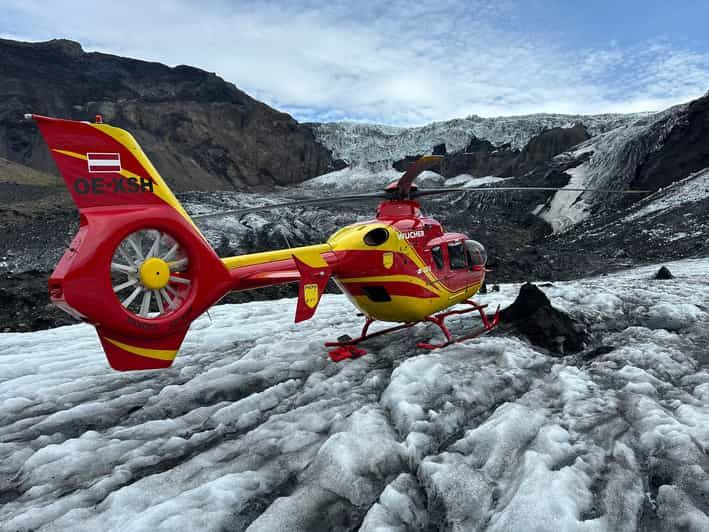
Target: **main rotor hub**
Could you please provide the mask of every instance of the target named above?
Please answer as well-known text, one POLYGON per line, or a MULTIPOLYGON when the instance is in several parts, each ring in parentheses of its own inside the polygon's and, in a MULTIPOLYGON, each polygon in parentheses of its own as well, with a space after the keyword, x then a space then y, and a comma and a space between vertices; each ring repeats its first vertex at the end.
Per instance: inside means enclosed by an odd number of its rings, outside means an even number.
POLYGON ((170 276, 170 269, 168 263, 163 259, 156 257, 152 257, 145 260, 141 265, 139 269, 139 274, 141 282, 147 289, 154 290, 158 290, 163 288, 168 284, 170 276))

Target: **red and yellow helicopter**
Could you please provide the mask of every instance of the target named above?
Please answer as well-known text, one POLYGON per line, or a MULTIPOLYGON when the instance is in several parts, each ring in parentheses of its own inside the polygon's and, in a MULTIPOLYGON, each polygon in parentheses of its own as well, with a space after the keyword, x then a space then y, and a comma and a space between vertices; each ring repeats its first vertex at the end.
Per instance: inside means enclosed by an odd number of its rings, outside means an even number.
MULTIPOLYGON (((80 229, 49 279, 49 291, 52 303, 76 318, 94 324, 111 367, 120 371, 165 368, 171 365, 192 322, 227 293, 299 281, 295 322, 309 319, 314 314, 330 277, 366 318, 359 338, 327 343, 333 361, 365 354, 355 346, 363 340, 429 321, 439 327, 447 340, 443 344, 419 343, 419 347, 433 349, 487 332, 499 322, 499 310, 489 318, 483 306, 471 301, 485 279, 486 251, 481 244, 460 233, 445 233, 440 223, 421 214, 418 197, 471 189, 452 188, 421 190, 414 185, 415 177, 438 162, 440 156, 423 156, 396 181, 381 192, 315 200, 311 199, 192 217, 202 218, 292 206, 370 198, 382 199, 374 219, 346 226, 332 235, 326 243, 223 258, 219 258, 130 133, 104 123, 98 116, 95 123, 26 115, 37 123, 80 213, 80 229), (482 328, 461 338, 453 338, 444 321, 447 316, 477 311, 482 321, 482 328), (399 324, 370 334, 369 326, 376 320, 399 324), (461 302, 467 308, 448 310, 461 302)), ((479 190, 560 190, 546 187, 493 187, 479 190)))

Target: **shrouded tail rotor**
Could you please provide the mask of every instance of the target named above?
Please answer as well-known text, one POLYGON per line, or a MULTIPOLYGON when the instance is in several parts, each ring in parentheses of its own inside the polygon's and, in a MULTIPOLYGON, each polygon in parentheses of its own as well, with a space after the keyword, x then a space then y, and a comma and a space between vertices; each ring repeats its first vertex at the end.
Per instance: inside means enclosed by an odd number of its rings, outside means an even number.
POLYGON ((114 292, 125 309, 135 316, 147 319, 152 319, 164 317, 178 310, 188 300, 192 284, 192 272, 190 268, 190 261, 186 251, 176 238, 168 233, 155 229, 143 229, 127 235, 116 248, 110 265, 112 286, 114 292))

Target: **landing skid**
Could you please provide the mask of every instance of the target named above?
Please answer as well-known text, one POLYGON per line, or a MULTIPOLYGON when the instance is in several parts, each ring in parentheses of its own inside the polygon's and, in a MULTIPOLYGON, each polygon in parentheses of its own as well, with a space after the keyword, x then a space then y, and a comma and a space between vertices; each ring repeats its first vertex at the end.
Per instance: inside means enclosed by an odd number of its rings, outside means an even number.
POLYGON ((484 311, 488 304, 480 305, 467 299, 463 304, 471 305, 469 309, 453 310, 430 316, 418 322, 409 322, 368 334, 369 327, 377 320, 367 317, 359 338, 342 337, 336 342, 326 342, 325 347, 336 347, 328 353, 333 361, 338 362, 347 358, 358 358, 367 352, 354 346, 368 339, 411 327, 419 323, 429 322, 438 326, 446 338, 446 342, 438 344, 423 342, 418 343, 417 347, 430 350, 445 347, 452 344, 477 337, 490 331, 499 323, 500 313, 499 305, 491 321, 484 311), (475 311, 479 313, 484 326, 470 334, 456 338, 455 339, 443 321, 449 316, 466 314, 475 311))

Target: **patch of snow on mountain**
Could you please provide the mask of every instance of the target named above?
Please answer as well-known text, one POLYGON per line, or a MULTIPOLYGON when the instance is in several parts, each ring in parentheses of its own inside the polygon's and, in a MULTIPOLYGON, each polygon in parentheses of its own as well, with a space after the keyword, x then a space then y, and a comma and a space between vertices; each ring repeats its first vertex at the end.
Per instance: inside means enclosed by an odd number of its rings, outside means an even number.
POLYGON ((401 175, 401 173, 392 168, 374 171, 366 167, 359 167, 353 166, 338 171, 330 172, 306 181, 295 188, 306 191, 322 189, 337 191, 338 190, 378 191, 383 189, 390 183, 397 180, 401 175))
POLYGON ((474 177, 468 174, 462 174, 445 180, 444 185, 446 187, 468 187, 475 188, 486 184, 497 183, 512 178, 507 178, 492 176, 474 177))
MULTIPOLYGON (((402 173, 394 169, 382 170, 373 170, 367 167, 352 166, 341 170, 328 173, 309 180, 297 186, 294 190, 302 190, 305 194, 323 190, 344 193, 356 191, 361 192, 373 192, 382 190, 389 184, 396 181, 401 177, 402 173)), ((442 186, 451 187, 476 187, 505 180, 505 178, 493 176, 475 177, 465 174, 446 179, 436 172, 430 171, 423 171, 415 182, 421 188, 430 188, 442 186)))
MULTIPOLYGON (((172 369, 122 374, 109 369, 93 328, 84 324, 31 333, 0 333, 0 529, 50 531, 129 530, 133 531, 216 530, 474 530, 666 530, 707 528, 706 486, 709 482, 709 371, 705 352, 709 336, 709 258, 667 263, 676 278, 664 281, 652 280, 657 265, 571 282, 556 282, 544 289, 553 304, 592 325, 597 342, 579 355, 557 358, 521 339, 500 332, 430 352, 418 350, 415 343, 441 333, 422 325, 365 343, 367 356, 335 365, 322 344, 342 334, 357 335, 362 320, 344 296, 326 294, 313 320, 294 325, 295 299, 219 306, 194 322, 172 369)), ((510 304, 519 290, 518 283, 478 297, 491 308, 510 304)), ((455 334, 470 329, 471 318, 451 319, 455 334)))
MULTIPOLYGON (((562 190, 555 193, 551 201, 547 207, 541 211, 541 217, 549 222, 555 232, 561 232, 581 221, 588 215, 588 209, 590 206, 581 198, 582 192, 576 191, 564 191, 562 190)), ((566 171, 570 178, 569 183, 563 188, 585 188, 587 185, 587 162, 581 165, 566 171)))

